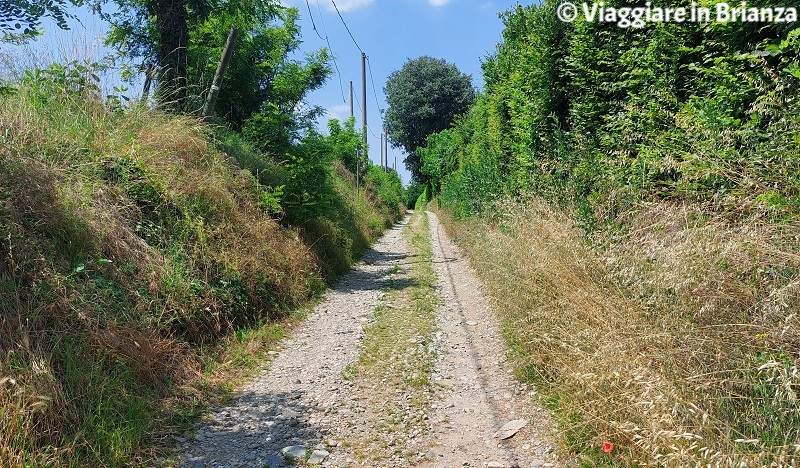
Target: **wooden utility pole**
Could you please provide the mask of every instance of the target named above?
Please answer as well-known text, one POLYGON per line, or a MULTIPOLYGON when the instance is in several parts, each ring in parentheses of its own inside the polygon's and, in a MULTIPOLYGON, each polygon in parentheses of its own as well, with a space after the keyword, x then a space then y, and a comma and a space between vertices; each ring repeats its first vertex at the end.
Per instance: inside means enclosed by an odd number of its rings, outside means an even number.
POLYGON ((365 152, 367 152, 367 96, 366 69, 366 55, 363 51, 362 54, 361 60, 362 66, 362 122, 363 142, 363 146, 365 154, 369 154, 365 152))
POLYGON ((385 162, 385 170, 388 170, 389 166, 388 159, 388 129, 385 125, 384 128, 384 138, 383 142, 384 146, 385 162))
POLYGON ((360 195, 360 180, 359 182, 360 176, 360 150, 356 148, 356 187, 357 199, 360 195))
POLYGON ((230 61, 234 49, 234 45, 238 35, 238 29, 231 27, 219 64, 213 79, 212 85, 202 111, 204 119, 208 119, 213 115, 214 109, 226 70, 230 61))
POLYGON ((350 101, 350 117, 354 117, 354 112, 353 85, 353 81, 351 80, 350 79, 349 99, 350 97, 349 103, 350 101))
POLYGON ((384 136, 382 132, 380 135, 380 167, 384 169, 385 169, 384 164, 384 151, 383 153, 384 147, 383 143, 384 139, 384 136))

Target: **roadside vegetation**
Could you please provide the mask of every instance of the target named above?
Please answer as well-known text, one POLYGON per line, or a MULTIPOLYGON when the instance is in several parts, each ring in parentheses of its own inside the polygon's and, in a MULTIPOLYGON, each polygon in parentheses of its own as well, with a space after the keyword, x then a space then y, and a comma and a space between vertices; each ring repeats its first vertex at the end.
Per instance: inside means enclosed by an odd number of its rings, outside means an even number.
POLYGON ((798 46, 796 25, 740 23, 699 25, 663 24, 628 30, 604 23, 562 23, 555 16, 556 1, 512 9, 504 15, 503 41, 483 65, 485 87, 473 106, 448 129, 428 136, 427 144, 415 152, 421 162, 417 180, 427 184, 419 202, 436 198, 451 232, 468 251, 504 319, 520 378, 537 384, 561 424, 564 458, 590 464, 797 464, 800 451, 798 392, 800 388, 800 290, 798 158, 798 46), (610 453, 602 451, 605 442, 614 443, 610 453))
MULTIPOLYGON (((401 217, 405 195, 395 172, 385 172, 364 160, 358 197, 352 170, 362 139, 351 121, 331 121, 324 134, 311 125, 314 115, 297 110, 307 92, 325 81, 330 69, 323 53, 303 64, 287 58, 297 41, 296 11, 274 5, 256 28, 243 29, 244 38, 270 34, 282 39, 269 56, 239 65, 257 66, 270 59, 273 84, 257 91, 237 83, 238 91, 263 97, 247 116, 230 114, 235 102, 205 121, 185 109, 202 99, 192 91, 204 89, 197 62, 189 61, 190 87, 181 106, 164 105, 166 88, 155 86, 155 97, 138 100, 103 92, 102 64, 75 61, 23 70, 5 70, 0 93, 0 439, 0 466, 112 466, 148 463, 169 447, 209 401, 221 397, 278 342, 285 330, 326 287, 351 265, 380 233, 401 217)), ((208 24, 197 22, 192 37, 208 39, 192 45, 190 56, 204 55, 193 47, 217 43, 208 24)), ((247 68, 233 71, 248 76, 247 68)))

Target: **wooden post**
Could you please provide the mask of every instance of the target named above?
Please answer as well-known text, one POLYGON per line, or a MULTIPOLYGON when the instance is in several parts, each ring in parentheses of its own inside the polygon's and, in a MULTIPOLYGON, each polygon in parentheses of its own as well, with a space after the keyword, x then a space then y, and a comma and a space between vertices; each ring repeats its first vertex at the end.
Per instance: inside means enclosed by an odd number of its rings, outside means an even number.
POLYGON ((356 151, 356 185, 357 199, 360 195, 360 152, 357 148, 356 151))
POLYGON ((149 98, 149 94, 150 88, 156 71, 156 67, 153 63, 149 63, 147 67, 145 74, 145 79, 142 96, 142 102, 146 103, 149 98))
POLYGON ((349 91, 350 103, 350 117, 354 117, 354 109, 353 88, 353 82, 354 81, 350 80, 350 87, 349 91))
POLYGON ((202 111, 203 119, 208 119, 213 115, 214 109, 219 93, 225 73, 233 53, 234 45, 238 35, 237 29, 232 27, 229 33, 223 53, 214 76, 212 85, 202 111))

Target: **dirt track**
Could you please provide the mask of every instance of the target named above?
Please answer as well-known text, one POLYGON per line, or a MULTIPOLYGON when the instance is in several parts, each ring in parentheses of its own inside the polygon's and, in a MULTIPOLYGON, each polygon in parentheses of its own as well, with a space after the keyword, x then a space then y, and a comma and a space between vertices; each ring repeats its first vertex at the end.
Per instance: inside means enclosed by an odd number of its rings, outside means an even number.
MULTIPOLYGON (((534 391, 515 381, 505 363, 505 348, 497 320, 481 294, 479 281, 455 245, 451 242, 433 214, 428 212, 433 262, 441 304, 436 311, 437 334, 433 344, 437 358, 428 387, 418 390, 426 402, 420 406, 422 426, 410 433, 386 436, 385 409, 394 402, 411 398, 399 391, 391 393, 377 405, 369 392, 382 396, 381 382, 364 382, 346 378, 347 368, 357 361, 367 326, 374 320, 376 307, 387 300, 387 285, 405 284, 397 278, 407 278, 416 259, 410 249, 406 227, 410 217, 388 231, 364 257, 362 261, 331 290, 302 327, 288 339, 264 371, 241 389, 238 396, 227 406, 213 409, 192 440, 181 443, 179 464, 190 467, 288 466, 292 451, 297 462, 330 466, 355 466, 530 467, 558 465, 550 441, 552 423, 537 402, 534 391), (525 421, 525 425, 510 439, 500 440, 494 434, 509 421, 525 421), (366 452, 358 448, 368 443, 372 449, 366 452)), ((425 213, 412 218, 417 224, 425 213)), ((403 356, 388 356, 391 361, 403 356)))

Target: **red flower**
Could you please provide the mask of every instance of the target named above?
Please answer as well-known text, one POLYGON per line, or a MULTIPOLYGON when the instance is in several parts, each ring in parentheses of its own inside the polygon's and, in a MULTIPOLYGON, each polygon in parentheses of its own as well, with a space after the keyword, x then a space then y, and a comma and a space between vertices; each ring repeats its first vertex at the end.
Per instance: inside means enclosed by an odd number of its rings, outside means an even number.
POLYGON ((614 446, 612 443, 608 442, 604 442, 602 448, 603 452, 607 453, 611 453, 614 447, 614 446))

